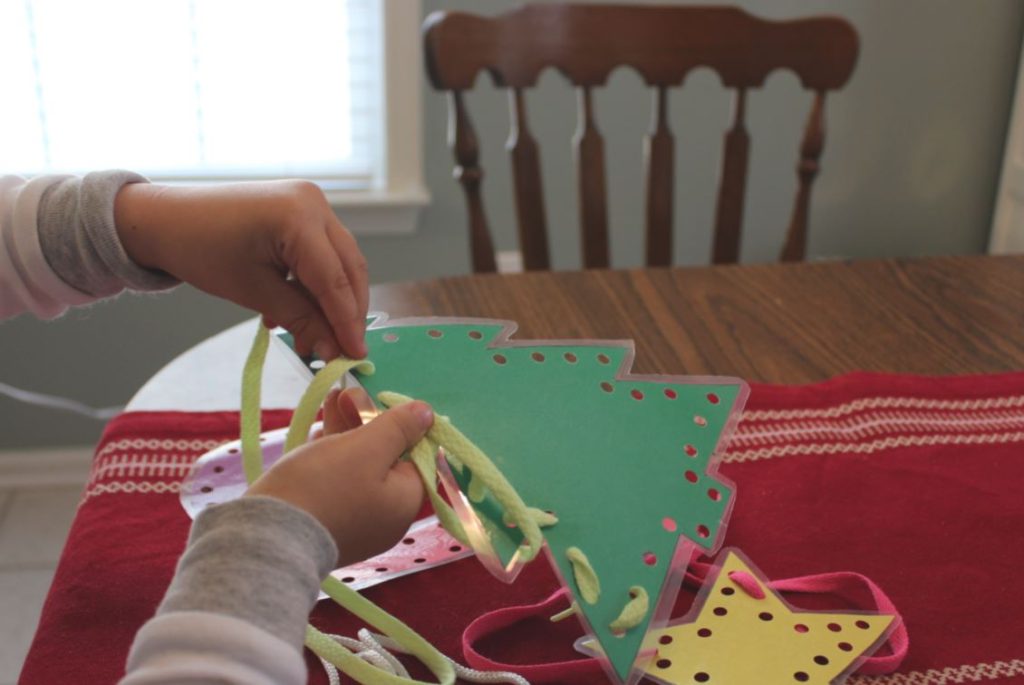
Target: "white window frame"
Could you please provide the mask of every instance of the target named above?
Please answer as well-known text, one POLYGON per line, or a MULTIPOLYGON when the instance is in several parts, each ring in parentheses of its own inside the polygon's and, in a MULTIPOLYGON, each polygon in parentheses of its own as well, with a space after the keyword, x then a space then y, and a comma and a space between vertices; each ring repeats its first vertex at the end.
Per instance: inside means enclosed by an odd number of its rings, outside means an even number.
POLYGON ((422 76, 421 0, 381 0, 383 36, 383 109, 386 119, 382 144, 385 157, 381 187, 375 190, 359 191, 325 190, 328 199, 347 227, 356 235, 409 235, 415 231, 419 210, 430 202, 430 196, 424 181, 422 151, 422 76))

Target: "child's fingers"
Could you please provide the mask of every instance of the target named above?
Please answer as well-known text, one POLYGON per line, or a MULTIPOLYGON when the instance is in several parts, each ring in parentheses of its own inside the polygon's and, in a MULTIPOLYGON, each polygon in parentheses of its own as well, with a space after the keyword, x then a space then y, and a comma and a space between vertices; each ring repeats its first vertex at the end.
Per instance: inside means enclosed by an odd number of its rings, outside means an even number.
MULTIPOLYGON (((342 433, 359 427, 364 424, 359 408, 362 399, 367 394, 360 388, 349 388, 334 395, 332 411, 333 421, 329 426, 325 420, 325 431, 327 435, 342 433)), ((325 405, 325 418, 327 414, 325 405)))
POLYGON ((325 230, 319 231, 311 230, 302 244, 294 262, 286 264, 313 297, 329 323, 330 341, 341 346, 342 352, 355 359, 364 358, 367 353, 364 337, 365 329, 365 318, 359 311, 355 290, 357 285, 346 271, 343 262, 335 250, 325 230))
POLYGON ((396 461, 422 439, 434 421, 433 412, 429 405, 416 400, 388 410, 367 424, 350 433, 351 447, 364 459, 373 461, 373 467, 381 477, 386 477, 396 461))
POLYGON ((387 476, 386 481, 390 502, 389 511, 393 512, 398 520, 412 522, 416 517, 422 506, 425 493, 423 482, 415 466, 409 462, 400 462, 392 467, 387 476))
POLYGON ((367 261, 359 249, 355 239, 345 226, 332 215, 327 228, 328 237, 344 266, 352 285, 358 312, 364 321, 368 310, 369 293, 368 295, 369 279, 367 261))
POLYGON ((258 277, 251 279, 247 286, 248 294, 244 304, 260 311, 263 317, 281 325, 295 337, 297 351, 314 350, 323 361, 330 361, 339 355, 339 349, 330 326, 317 305, 303 285, 294 281, 286 280, 278 274, 259 273, 258 277))
POLYGON ((323 404, 323 435, 330 435, 342 432, 349 427, 345 424, 345 419, 338 401, 341 393, 339 389, 331 389, 327 395, 323 404))

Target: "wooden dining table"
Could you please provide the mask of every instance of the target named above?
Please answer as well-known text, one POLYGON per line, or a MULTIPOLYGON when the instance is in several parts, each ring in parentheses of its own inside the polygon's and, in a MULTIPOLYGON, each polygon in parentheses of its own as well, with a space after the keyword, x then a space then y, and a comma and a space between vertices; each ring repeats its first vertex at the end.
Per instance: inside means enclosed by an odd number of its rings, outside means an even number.
MULTIPOLYGON (((737 482, 739 496, 728 535, 775 573, 856 569, 895 589, 893 600, 910 605, 911 649, 904 676, 853 679, 859 683, 934 685, 949 682, 1024 683, 1024 638, 1024 602, 1002 579, 1024 561, 1024 508, 995 475, 983 483, 973 476, 957 517, 943 510, 939 538, 923 512, 948 500, 955 449, 972 445, 1011 481, 1024 465, 1024 255, 950 257, 654 269, 603 270, 457 276, 371 287, 371 309, 394 319, 409 316, 480 317, 518 322, 513 339, 634 340, 633 373, 737 376, 753 384, 748 411, 723 460, 723 473, 737 482), (989 599, 1014 614, 930 634, 943 617, 975 617, 968 597, 952 597, 943 614, 934 593, 971 593, 972 587, 945 588, 960 577, 996 584, 989 599), (897 515, 885 510, 893 495, 871 485, 881 463, 916 474, 908 503, 897 515), (971 563, 956 556, 958 566, 940 568, 960 537, 983 523, 1002 549, 970 548, 971 563), (781 416, 793 421, 793 431, 850 435, 817 455, 806 437, 779 437, 790 424, 768 424, 781 416), (827 490, 783 513, 778 502, 806 496, 809 481, 827 490), (806 531, 790 533, 767 527, 795 521, 806 521, 806 531), (868 529, 853 535, 848 517, 863 518, 868 529), (828 426, 827 420, 855 420, 864 411, 864 424, 828 426), (982 644, 960 644, 995 627, 982 644), (993 571, 986 565, 993 555, 1008 558, 993 571), (805 415, 817 417, 812 429, 793 418, 805 415), (913 413, 893 419, 892 407, 913 413), (928 595, 918 608, 915 588, 928 595), (778 533, 769 546, 764 530, 778 533), (923 636, 915 653, 914 631, 923 636)), ((237 425, 238 379, 252 325, 233 328, 172 360, 144 386, 104 436, 25 668, 23 682, 109 682, 100 675, 117 673, 135 630, 153 612, 184 542, 189 523, 177 502, 177 485, 200 454, 232 437, 237 425), (153 567, 129 565, 134 589, 109 590, 118 582, 96 577, 115 556, 114 566, 136 553, 153 567), (67 639, 101 643, 112 665, 62 652, 67 639), (154 468, 118 469, 142 450, 154 468)), ((482 572, 461 562, 372 588, 369 596, 403 618, 418 617, 427 635, 452 657, 460 658, 456 637, 431 633, 428 609, 415 603, 436 586, 471 588, 452 604, 450 620, 461 626, 477 613, 515 601, 540 600, 553 581, 528 572, 514 586, 487 585, 482 572)), ((264 408, 290 410, 306 382, 272 359, 265 380, 264 408)), ((270 411, 263 426, 282 426, 288 414, 270 411)), ((515 662, 515 646, 498 656, 515 662)))
POLYGON ((763 383, 808 383, 855 370, 923 374, 969 374, 1024 369, 1024 256, 958 256, 931 258, 654 269, 554 272, 448 277, 425 282, 375 286, 371 293, 372 308, 392 315, 456 315, 510 319, 519 322, 519 338, 633 339, 637 346, 635 370, 641 373, 725 374, 763 383))

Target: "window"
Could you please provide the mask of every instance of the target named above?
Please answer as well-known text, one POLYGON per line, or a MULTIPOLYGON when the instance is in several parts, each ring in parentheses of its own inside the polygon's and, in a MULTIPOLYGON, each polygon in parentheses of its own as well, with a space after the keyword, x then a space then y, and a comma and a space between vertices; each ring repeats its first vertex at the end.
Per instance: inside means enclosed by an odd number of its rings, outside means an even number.
POLYGON ((0 3, 0 81, 6 100, 0 111, 0 146, 3 172, 29 175, 119 167, 132 169, 160 181, 210 181, 300 177, 318 181, 335 203, 383 206, 391 201, 412 206, 425 202, 419 165, 419 3, 404 0, 112 0, 23 0, 0 3), (414 149, 399 157, 388 144, 390 135, 415 136, 414 149), (410 26, 416 51, 407 50, 410 26))

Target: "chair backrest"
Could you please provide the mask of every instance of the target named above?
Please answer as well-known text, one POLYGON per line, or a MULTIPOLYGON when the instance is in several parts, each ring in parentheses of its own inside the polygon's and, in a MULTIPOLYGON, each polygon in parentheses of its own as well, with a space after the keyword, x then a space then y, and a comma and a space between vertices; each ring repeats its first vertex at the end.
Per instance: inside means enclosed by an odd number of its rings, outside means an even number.
POLYGON ((509 89, 511 128, 507 144, 511 158, 520 245, 526 269, 549 269, 550 263, 537 143, 529 128, 523 90, 535 85, 541 70, 554 66, 578 89, 579 121, 574 141, 578 173, 583 265, 591 269, 610 265, 603 138, 596 127, 591 94, 619 66, 631 66, 654 91, 652 126, 645 140, 646 186, 646 259, 649 266, 670 265, 672 256, 674 142, 668 119, 667 88, 680 85, 690 69, 709 66, 735 94, 734 119, 725 136, 712 257, 714 263, 737 262, 750 140, 744 124, 746 90, 762 86, 768 74, 778 68, 791 68, 814 97, 799 151, 798 187, 793 214, 781 255, 783 261, 804 259, 810 192, 824 140, 824 93, 843 87, 853 70, 858 51, 858 35, 845 19, 826 17, 781 22, 758 19, 737 8, 720 7, 546 4, 529 5, 493 18, 457 12, 431 13, 424 25, 426 65, 433 86, 450 94, 449 140, 456 160, 455 175, 464 188, 469 216, 472 263, 475 271, 495 271, 494 250, 481 198, 477 138, 462 97, 482 69, 490 73, 497 87, 509 89))

